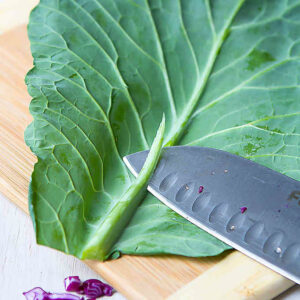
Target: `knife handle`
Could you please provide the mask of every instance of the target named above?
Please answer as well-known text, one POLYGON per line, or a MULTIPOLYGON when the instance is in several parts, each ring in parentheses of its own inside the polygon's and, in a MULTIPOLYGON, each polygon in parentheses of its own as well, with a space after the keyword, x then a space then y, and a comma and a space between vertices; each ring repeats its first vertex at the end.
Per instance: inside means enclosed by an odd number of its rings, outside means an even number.
POLYGON ((230 254, 219 263, 180 289, 168 298, 168 300, 192 300, 196 299, 223 300, 262 300, 271 299, 289 288, 295 284, 293 281, 289 280, 268 268, 241 253, 242 252, 235 251, 230 254))

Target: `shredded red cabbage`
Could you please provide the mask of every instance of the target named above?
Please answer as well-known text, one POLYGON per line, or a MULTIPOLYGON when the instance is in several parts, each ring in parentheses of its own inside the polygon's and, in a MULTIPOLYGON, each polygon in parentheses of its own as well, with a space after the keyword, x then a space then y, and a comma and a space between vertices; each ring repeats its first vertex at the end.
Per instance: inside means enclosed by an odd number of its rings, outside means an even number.
POLYGON ((65 290, 69 292, 76 292, 82 294, 83 292, 82 284, 80 279, 79 276, 69 276, 64 279, 65 290))
POLYGON ((66 293, 49 293, 45 291, 41 288, 39 287, 37 287, 27 292, 24 292, 23 294, 27 300, 83 300, 83 298, 81 298, 78 296, 66 293))
POLYGON ((96 298, 103 296, 103 292, 101 287, 100 285, 96 283, 91 282, 86 284, 85 285, 84 290, 84 294, 89 297, 96 298))
POLYGON ((80 280, 79 276, 70 276, 66 278, 65 278, 64 282, 66 291, 70 291, 75 292, 79 294, 83 294, 90 298, 87 300, 92 300, 102 296, 111 296, 113 293, 113 288, 107 284, 104 283, 99 280, 95 279, 91 279, 87 280, 82 283, 80 280))
POLYGON ((85 298, 74 295, 66 293, 48 293, 47 299, 46 297, 45 300, 85 300, 83 299, 85 298))
POLYGON ((27 300, 43 300, 44 298, 48 293, 44 291, 44 290, 39 287, 36 287, 28 291, 23 293, 23 294, 27 300))
POLYGON ((91 279, 83 282, 83 284, 84 294, 88 297, 97 298, 103 296, 112 296, 113 292, 113 288, 110 286, 104 283, 99 280, 95 279, 91 279))
MULTIPOLYGON (((91 279, 81 282, 79 276, 70 276, 65 278, 64 282, 66 291, 71 292, 75 292, 79 294, 84 294, 88 299, 86 300, 96 300, 96 298, 103 296, 112 296, 113 292, 113 288, 109 285, 104 283, 99 280, 95 279, 91 279)), ((29 291, 23 293, 23 294, 27 300, 84 300, 84 297, 81 297, 67 293, 49 293, 45 291, 40 287, 36 287, 29 291)))
POLYGON ((201 185, 198 190, 198 193, 202 193, 204 189, 203 185, 202 187, 201 185))
POLYGON ((241 207, 240 209, 242 214, 246 212, 247 208, 248 207, 241 207))

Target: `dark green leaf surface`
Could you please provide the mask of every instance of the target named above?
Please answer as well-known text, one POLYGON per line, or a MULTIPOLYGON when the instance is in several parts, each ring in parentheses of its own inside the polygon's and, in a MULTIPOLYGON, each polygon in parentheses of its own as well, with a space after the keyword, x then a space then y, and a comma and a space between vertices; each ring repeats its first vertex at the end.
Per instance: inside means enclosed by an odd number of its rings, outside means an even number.
MULTIPOLYGON (((32 12, 29 25, 29 34, 35 67, 28 73, 26 80, 32 100, 30 109, 35 121, 26 129, 25 140, 39 160, 32 175, 29 198, 31 214, 35 225, 38 242, 80 257, 83 251, 131 184, 132 180, 122 161, 123 155, 150 148, 163 113, 166 117, 166 139, 168 146, 177 144, 207 146, 225 150, 248 158, 294 178, 300 179, 299 156, 300 116, 300 0, 226 0, 67 0, 43 0, 32 12)), ((112 248, 111 253, 147 254, 170 253, 191 256, 217 255, 228 247, 179 216, 148 194, 118 241, 112 248)))

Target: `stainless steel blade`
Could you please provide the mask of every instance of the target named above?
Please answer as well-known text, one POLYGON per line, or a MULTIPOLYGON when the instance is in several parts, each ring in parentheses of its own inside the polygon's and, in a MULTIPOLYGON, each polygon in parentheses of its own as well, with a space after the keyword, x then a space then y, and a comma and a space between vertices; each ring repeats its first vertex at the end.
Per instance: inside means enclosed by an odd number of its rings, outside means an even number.
MULTIPOLYGON (((188 220, 226 243, 290 279, 300 284, 300 182, 251 161, 229 153, 215 149, 199 147, 178 146, 174 147, 164 148, 161 159, 149 183, 148 190, 162 202, 188 220), (246 211, 242 214, 241 207, 247 207, 246 211)), ((136 176, 141 170, 149 151, 143 151, 124 157, 124 161, 131 172, 136 176)))

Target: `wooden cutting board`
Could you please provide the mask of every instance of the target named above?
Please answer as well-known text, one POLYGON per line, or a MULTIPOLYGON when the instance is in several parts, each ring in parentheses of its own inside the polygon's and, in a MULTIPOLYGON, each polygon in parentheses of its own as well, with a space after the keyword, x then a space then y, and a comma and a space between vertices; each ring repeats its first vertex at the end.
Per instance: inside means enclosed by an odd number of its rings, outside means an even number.
MULTIPOLYGON (((219 299, 213 296, 217 286, 220 299, 269 299, 291 286, 293 283, 274 272, 269 270, 239 253, 235 252, 229 255, 225 255, 213 258, 188 258, 172 256, 150 257, 124 256, 117 260, 102 263, 93 261, 86 261, 88 265, 101 275, 119 291, 130 299, 163 299, 171 295, 177 299, 219 299), (227 280, 231 275, 231 281, 227 280), (211 271, 205 272, 212 267, 211 271)), ((0 191, 7 197, 27 213, 27 195, 29 180, 36 159, 24 143, 23 136, 25 129, 32 119, 28 110, 30 99, 24 83, 25 74, 32 66, 32 60, 25 25, 16 28, 0 36, 0 186, 0 191)))

